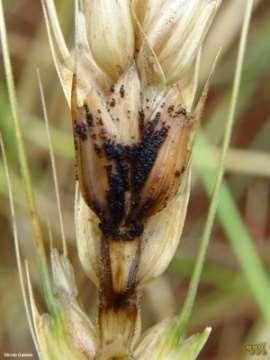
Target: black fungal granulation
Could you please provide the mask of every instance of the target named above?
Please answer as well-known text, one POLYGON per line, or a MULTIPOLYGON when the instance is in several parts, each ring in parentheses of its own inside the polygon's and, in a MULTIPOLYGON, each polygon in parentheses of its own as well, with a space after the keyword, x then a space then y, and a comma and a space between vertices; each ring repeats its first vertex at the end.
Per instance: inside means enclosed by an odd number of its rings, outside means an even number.
POLYGON ((115 97, 114 99, 113 97, 110 103, 110 106, 113 107, 115 107, 116 103, 115 97))
POLYGON ((143 226, 135 221, 136 222, 125 222, 125 195, 129 188, 128 176, 129 174, 129 166, 126 164, 118 160, 115 169, 111 166, 107 166, 107 174, 109 182, 109 189, 107 192, 107 198, 109 214, 101 219, 100 227, 105 237, 108 237, 115 240, 124 240, 128 241, 133 239, 138 236, 143 232, 143 226))
POLYGON ((109 189, 107 192, 107 199, 109 210, 111 214, 111 220, 113 220, 113 224, 116 226, 120 225, 124 217, 125 213, 125 192, 129 189, 126 183, 126 179, 127 175, 126 170, 122 164, 118 162, 114 171, 112 166, 107 166, 107 174, 109 185, 109 189))
POLYGON ((83 122, 75 122, 74 125, 74 133, 79 137, 81 141, 86 141, 87 139, 87 127, 85 123, 83 122))
POLYGON ((168 107, 168 114, 170 114, 171 115, 174 111, 174 105, 172 105, 168 107))
POLYGON ((159 117, 157 117, 149 123, 144 131, 142 138, 139 144, 135 145, 132 151, 133 153, 133 165, 131 178, 132 180, 132 187, 135 193, 141 190, 148 177, 156 159, 159 150, 162 144, 165 140, 168 132, 168 128, 164 126, 157 130, 156 131, 156 127, 159 117))
MULTIPOLYGON (((94 149, 98 157, 103 158, 108 187, 106 190, 106 207, 99 204, 92 204, 90 200, 86 203, 95 211, 100 220, 100 228, 105 238, 117 241, 131 241, 143 233, 144 223, 145 217, 151 208, 155 206, 155 199, 151 197, 142 199, 141 192, 145 184, 154 165, 160 149, 167 137, 170 126, 164 121, 162 121, 162 112, 157 112, 154 118, 145 125, 145 114, 142 108, 138 113, 138 124, 140 131, 140 139, 136 144, 126 145, 119 143, 114 139, 108 139, 108 135, 105 130, 101 116, 101 111, 97 110, 98 115, 94 119, 87 105, 84 105, 84 121, 74 123, 74 133, 83 141, 89 140, 94 142, 94 149), (93 125, 93 121, 95 121, 95 126, 99 127, 98 131, 94 133, 88 128, 93 125), (99 141, 98 146, 96 141, 99 141)), ((172 118, 181 116, 186 117, 185 109, 179 107, 169 106, 167 110, 170 117, 172 118)), ((182 169, 178 169, 175 173, 175 177, 180 177, 182 173, 182 169)), ((124 86, 121 86, 120 91, 121 96, 125 97, 125 91, 124 86)), ((116 105, 113 97, 108 105, 112 106, 116 105)), ((87 178, 83 180, 87 183, 87 178)))
POLYGON ((141 134, 144 128, 145 115, 143 109, 139 110, 138 115, 139 127, 141 134))
POLYGON ((101 117, 97 117, 96 120, 97 118, 97 125, 103 126, 104 125, 103 121, 101 117))
POLYGON ((92 127, 93 125, 93 116, 89 109, 88 105, 86 104, 84 104, 83 107, 85 111, 86 117, 86 122, 89 127, 92 127))
POLYGON ((121 85, 120 90, 120 95, 123 99, 125 96, 125 90, 124 85, 121 85))
POLYGON ((123 160, 125 157, 126 153, 125 146, 124 146, 121 144, 116 143, 110 139, 111 140, 106 140, 103 145, 103 149, 107 158, 110 160, 123 160))
POLYGON ((175 113, 176 116, 178 116, 182 115, 186 117, 187 117, 187 113, 186 109, 180 106, 180 107, 175 113))
POLYGON ((139 215, 136 210, 140 204, 140 192, 147 179, 156 159, 159 150, 167 135, 168 128, 164 126, 156 130, 156 128, 162 114, 157 113, 155 119, 150 122, 144 130, 141 140, 137 144, 130 146, 125 146, 109 139, 103 142, 103 151, 110 164, 106 167, 109 186, 107 193, 108 214, 101 219, 100 227, 105 237, 109 237, 116 240, 131 240, 140 235, 143 231, 143 219, 144 215, 153 204, 153 199, 149 199, 145 202, 144 206, 139 215), (126 193, 130 191, 130 207, 126 202, 126 193), (129 208, 129 214, 126 214, 126 208, 129 208))

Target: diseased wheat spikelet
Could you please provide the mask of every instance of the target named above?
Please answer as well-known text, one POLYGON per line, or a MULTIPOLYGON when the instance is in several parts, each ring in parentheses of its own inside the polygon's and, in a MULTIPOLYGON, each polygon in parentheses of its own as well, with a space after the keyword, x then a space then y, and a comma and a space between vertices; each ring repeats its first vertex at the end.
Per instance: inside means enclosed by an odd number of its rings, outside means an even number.
POLYGON ((189 351, 195 358, 209 335, 209 330, 186 341, 180 340, 175 344, 166 341, 169 331, 174 324, 174 320, 166 320, 141 337, 140 298, 141 291, 147 283, 164 272, 174 255, 180 239, 185 218, 190 189, 190 160, 194 138, 207 92, 207 86, 196 107, 194 101, 196 90, 193 73, 199 49, 220 4, 221 0, 143 0, 95 0, 76 1, 75 47, 73 51, 68 50, 61 32, 52 0, 43 0, 43 7, 54 60, 72 115, 78 182, 75 212, 76 237, 79 256, 85 272, 95 285, 99 295, 98 322, 96 327, 80 308, 77 299, 77 291, 72 267, 66 255, 60 255, 55 249, 50 252, 55 292, 56 316, 39 315, 32 296, 32 307, 38 346, 42 358, 51 360, 70 359, 183 359, 189 351))

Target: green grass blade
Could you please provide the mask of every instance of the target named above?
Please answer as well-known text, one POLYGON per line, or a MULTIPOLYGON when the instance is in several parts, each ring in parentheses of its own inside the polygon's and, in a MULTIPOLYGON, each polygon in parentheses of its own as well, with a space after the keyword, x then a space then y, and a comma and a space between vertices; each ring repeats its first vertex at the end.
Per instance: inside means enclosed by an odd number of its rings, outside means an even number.
MULTIPOLYGON (((224 230, 239 261, 255 300, 258 305, 265 320, 270 324, 270 308, 269 304, 270 294, 270 282, 250 237, 235 203, 232 195, 227 185, 223 183, 220 193, 220 200, 218 210, 218 216, 220 221, 223 225, 224 230)), ((211 194, 215 181, 211 173, 207 173, 202 171, 201 175, 204 184, 209 194, 211 194)))
POLYGON ((1 135, 0 138, 0 145, 2 152, 4 168, 6 180, 7 188, 9 199, 10 211, 11 215, 12 227, 14 243, 18 273, 19 280, 22 297, 26 314, 27 320, 30 330, 31 334, 37 353, 39 353, 38 341, 37 340, 31 316, 28 302, 26 292, 24 279, 23 274, 21 256, 18 235, 16 216, 15 212, 14 197, 11 182, 10 174, 8 164, 5 147, 1 135))
POLYGON ((218 207, 220 192, 224 174, 224 168, 226 157, 230 142, 236 110, 242 74, 242 70, 247 40, 253 6, 253 0, 248 0, 247 4, 242 28, 237 63, 230 106, 223 143, 221 157, 216 181, 210 205, 208 216, 200 245, 199 251, 187 296, 182 310, 180 314, 176 328, 177 334, 182 334, 190 318, 194 304, 206 255, 216 214, 218 207))
POLYGON ((49 309, 54 313, 56 309, 53 297, 46 260, 42 230, 34 198, 33 189, 28 165, 20 122, 18 112, 18 106, 10 57, 7 36, 2 0, 0 0, 0 33, 2 50, 6 80, 12 115, 14 126, 14 134, 16 139, 17 151, 21 172, 24 183, 28 207, 31 218, 34 237, 34 242, 37 254, 37 258, 41 277, 41 281, 49 309))

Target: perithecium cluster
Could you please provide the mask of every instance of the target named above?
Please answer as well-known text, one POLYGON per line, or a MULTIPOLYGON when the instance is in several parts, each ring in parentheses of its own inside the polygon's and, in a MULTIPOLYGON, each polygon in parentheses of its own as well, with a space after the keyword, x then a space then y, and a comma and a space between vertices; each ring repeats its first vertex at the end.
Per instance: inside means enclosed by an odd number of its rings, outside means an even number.
POLYGON ((185 219, 190 189, 190 159, 195 135, 206 94, 201 97, 197 106, 193 105, 196 91, 193 74, 200 47, 220 4, 219 0, 86 0, 76 2, 75 29, 75 46, 72 51, 68 51, 61 32, 52 0, 43 0, 43 7, 54 61, 71 111, 76 157, 78 185, 75 210, 75 221, 78 252, 84 271, 96 287, 99 295, 98 319, 96 326, 92 323, 77 303, 77 292, 72 268, 67 258, 55 250, 51 253, 56 299, 61 315, 60 329, 53 325, 49 316, 36 316, 36 330, 41 354, 49 360, 68 359, 158 359, 162 353, 163 359, 194 359, 210 333, 208 329, 202 334, 181 342, 174 348, 160 349, 161 339, 166 336, 173 320, 166 320, 152 329, 145 335, 141 336, 140 295, 145 285, 165 271, 177 248, 185 219), (62 338, 55 335, 60 332, 65 333, 62 338))

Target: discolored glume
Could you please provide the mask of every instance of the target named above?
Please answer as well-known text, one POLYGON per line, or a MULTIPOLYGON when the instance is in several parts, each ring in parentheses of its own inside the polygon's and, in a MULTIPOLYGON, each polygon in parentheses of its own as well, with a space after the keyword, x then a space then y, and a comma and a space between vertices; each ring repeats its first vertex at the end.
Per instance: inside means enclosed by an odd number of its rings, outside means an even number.
MULTIPOLYGON (((171 129, 170 125, 162 120, 162 113, 158 111, 153 119, 144 124, 145 119, 144 110, 138 111, 138 126, 140 129, 140 138, 135 144, 129 145, 118 142, 114 139, 109 137, 104 128, 101 111, 97 110, 98 115, 94 117, 86 103, 83 107, 78 110, 81 119, 74 122, 74 128, 75 142, 80 141, 81 143, 89 141, 93 142, 93 147, 98 157, 104 161, 104 174, 108 185, 105 191, 106 205, 102 207, 96 202, 91 201, 91 196, 87 197, 88 204, 96 213, 100 220, 100 228, 104 236, 115 241, 119 240, 130 241, 139 236, 143 233, 144 225, 144 218, 151 208, 155 206, 156 200, 149 195, 144 199, 141 198, 141 193, 144 186, 154 165, 158 155, 171 129)), ((185 122, 188 115, 183 107, 168 106, 167 112, 172 121, 176 121, 185 122)), ((176 178, 180 178, 184 169, 176 169, 173 175, 176 178)), ((125 96, 125 88, 122 85, 119 90, 121 98, 125 96)), ((82 177, 86 184, 88 180, 83 171, 78 175, 82 177)), ((115 106, 115 100, 112 99, 110 106, 115 106)), ((116 90, 112 88, 112 93, 116 90)), ((86 151, 81 149, 76 151, 86 151)), ((167 201, 168 197, 164 199, 167 201)))

